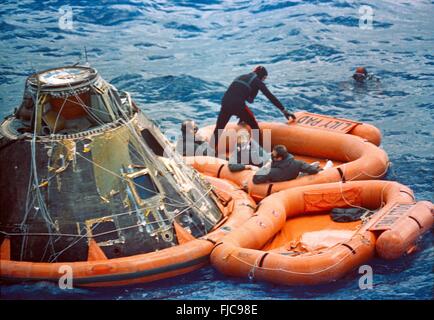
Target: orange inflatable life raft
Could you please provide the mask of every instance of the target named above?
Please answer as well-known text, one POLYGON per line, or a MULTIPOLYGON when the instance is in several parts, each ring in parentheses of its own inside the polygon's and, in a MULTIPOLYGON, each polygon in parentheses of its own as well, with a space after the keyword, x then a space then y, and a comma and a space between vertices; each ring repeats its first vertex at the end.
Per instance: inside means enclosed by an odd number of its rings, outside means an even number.
POLYGON ((254 201, 244 192, 240 190, 233 183, 219 179, 208 177, 209 182, 213 185, 214 191, 220 200, 220 208, 224 216, 220 223, 215 226, 215 230, 203 237, 196 239, 186 230, 175 222, 176 235, 180 244, 176 246, 149 253, 113 259, 108 259, 93 239, 89 239, 89 246, 88 261, 47 263, 16 261, 11 260, 10 249, 11 244, 9 238, 4 238, 1 244, 0 267, 0 278, 5 280, 22 281, 32 280, 43 281, 58 281, 65 273, 65 266, 69 267, 72 273, 74 286, 105 286, 126 285, 154 281, 180 275, 198 269, 209 262, 209 255, 215 243, 230 231, 238 227, 252 216, 255 206, 254 201))
POLYGON ((334 183, 293 188, 276 193, 268 197, 261 202, 255 216, 251 218, 241 227, 224 237, 221 242, 217 243, 211 254, 211 264, 227 276, 248 277, 284 285, 310 285, 331 282, 342 277, 354 268, 365 263, 377 255, 386 259, 396 259, 411 249, 419 236, 431 228, 433 224, 433 204, 426 201, 416 202, 410 189, 396 182, 382 181, 357 181, 345 183, 334 183), (334 222, 329 215, 331 209, 345 207, 366 208, 368 214, 360 220, 351 222, 334 222))
MULTIPOLYGON (((371 125, 357 123, 350 120, 342 120, 320 115, 305 113, 297 113, 297 121, 291 124, 281 123, 259 123, 262 132, 269 132, 268 136, 271 140, 271 148, 276 145, 281 144, 286 146, 289 152, 293 154, 295 158, 310 163, 318 161, 323 168, 327 160, 332 160, 334 166, 317 174, 300 177, 290 181, 271 183, 253 184, 252 179, 255 172, 248 170, 237 172, 230 171, 225 160, 219 158, 198 156, 194 157, 186 157, 186 162, 204 174, 229 180, 246 189, 253 198, 258 201, 272 193, 293 187, 342 181, 379 179, 386 174, 389 164, 388 156, 385 151, 377 146, 381 141, 381 135, 378 129, 371 125), (336 122, 351 131, 348 132, 326 128, 324 124, 336 122), (315 119, 310 122, 302 119, 315 119), (313 123, 319 126, 309 125, 313 123)), ((232 123, 227 125, 220 139, 219 149, 224 147, 228 150, 220 150, 221 155, 232 151, 238 126, 232 123), (221 143, 222 139, 226 139, 226 143, 221 143)), ((207 139, 212 135, 214 125, 200 129, 198 134, 207 139)), ((267 139, 264 133, 264 140, 267 139)))
POLYGON ((296 119, 294 122, 288 123, 293 126, 300 126, 318 129, 321 130, 329 131, 358 136, 378 146, 381 144, 381 133, 379 129, 370 124, 359 122, 353 120, 312 113, 306 112, 295 112, 296 119))

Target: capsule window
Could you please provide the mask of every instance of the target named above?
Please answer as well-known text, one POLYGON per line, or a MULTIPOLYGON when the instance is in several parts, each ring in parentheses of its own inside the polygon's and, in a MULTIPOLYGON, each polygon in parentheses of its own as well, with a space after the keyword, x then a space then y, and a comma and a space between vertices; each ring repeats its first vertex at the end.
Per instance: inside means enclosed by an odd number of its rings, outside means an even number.
POLYGON ((104 217, 102 218, 90 219, 85 222, 87 229, 89 235, 101 246, 107 246, 112 245, 116 243, 121 243, 122 241, 119 236, 119 232, 113 219, 108 217, 104 217))
POLYGON ((157 188, 154 182, 148 173, 145 174, 141 175, 140 175, 133 178, 134 185, 136 190, 137 194, 141 200, 146 200, 158 194, 159 193, 157 188))
POLYGON ((146 142, 147 144, 157 156, 164 156, 164 148, 160 143, 155 137, 151 131, 147 129, 144 129, 141 133, 141 134, 143 138, 146 142))

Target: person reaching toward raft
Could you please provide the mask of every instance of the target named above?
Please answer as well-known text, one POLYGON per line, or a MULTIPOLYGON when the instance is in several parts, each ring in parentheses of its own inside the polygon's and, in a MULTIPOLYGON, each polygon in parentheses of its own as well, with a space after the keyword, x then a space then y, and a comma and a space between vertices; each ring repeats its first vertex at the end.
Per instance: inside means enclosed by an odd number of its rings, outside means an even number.
MULTIPOLYGON (((295 121, 295 116, 287 110, 285 108, 279 100, 269 91, 264 82, 268 75, 267 70, 262 66, 257 66, 251 73, 245 74, 238 77, 233 81, 225 93, 222 99, 220 112, 218 116, 215 129, 211 137, 210 142, 214 147, 217 152, 218 148, 218 142, 220 135, 220 131, 222 131, 232 116, 237 116, 241 122, 245 122, 247 124, 254 130, 259 130, 259 126, 252 112, 246 104, 246 101, 252 104, 259 91, 260 91, 280 110, 289 121, 290 118, 295 121)), ((262 144, 260 133, 259 135, 259 143, 262 144)))

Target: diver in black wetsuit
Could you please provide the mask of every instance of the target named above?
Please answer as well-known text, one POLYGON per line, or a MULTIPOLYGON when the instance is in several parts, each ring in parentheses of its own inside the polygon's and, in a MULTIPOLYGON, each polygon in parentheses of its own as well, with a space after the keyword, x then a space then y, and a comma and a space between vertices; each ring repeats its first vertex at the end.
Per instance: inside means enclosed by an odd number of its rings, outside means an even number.
MULTIPOLYGON (((249 125, 253 129, 259 129, 258 124, 252 112, 246 104, 246 101, 252 104, 259 90, 282 112, 287 119, 291 118, 294 120, 295 116, 284 108, 281 102, 271 93, 263 82, 266 78, 268 74, 264 66, 258 66, 251 73, 242 75, 234 80, 229 87, 223 97, 221 110, 218 117, 213 135, 211 137, 210 142, 214 147, 217 152, 218 146, 218 141, 220 136, 219 131, 223 130, 230 119, 234 115, 238 117, 240 122, 244 122, 249 125)), ((259 134, 259 143, 262 144, 261 138, 261 134, 259 134)))
POLYGON ((352 77, 357 83, 363 83, 368 80, 374 80, 378 82, 380 81, 379 79, 372 74, 368 73, 365 67, 357 67, 355 72, 352 77))

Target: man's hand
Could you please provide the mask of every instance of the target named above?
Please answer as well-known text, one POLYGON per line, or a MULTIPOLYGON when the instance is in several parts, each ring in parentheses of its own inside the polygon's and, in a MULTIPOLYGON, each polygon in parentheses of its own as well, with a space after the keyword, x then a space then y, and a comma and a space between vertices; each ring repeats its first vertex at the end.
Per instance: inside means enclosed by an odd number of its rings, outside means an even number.
POLYGON ((258 169, 258 167, 250 165, 246 165, 245 168, 245 169, 255 171, 259 170, 258 169))
POLYGON ((288 110, 284 109, 283 112, 284 115, 288 121, 294 121, 296 119, 295 115, 289 112, 288 110))
POLYGON ((267 167, 271 167, 272 161, 272 159, 269 159, 268 161, 263 164, 262 168, 267 167))
POLYGON ((320 163, 317 161, 315 162, 314 162, 310 164, 313 168, 317 170, 318 172, 324 170, 320 167, 320 163))

